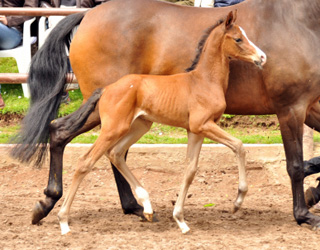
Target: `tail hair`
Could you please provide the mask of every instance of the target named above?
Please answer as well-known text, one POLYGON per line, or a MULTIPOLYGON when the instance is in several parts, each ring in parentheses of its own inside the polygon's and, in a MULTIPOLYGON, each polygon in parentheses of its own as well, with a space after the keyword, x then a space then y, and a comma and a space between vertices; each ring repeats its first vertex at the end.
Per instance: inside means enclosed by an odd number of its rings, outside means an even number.
POLYGON ((49 128, 50 122, 56 118, 64 89, 66 73, 68 72, 68 65, 66 47, 69 47, 71 38, 70 37, 74 28, 79 25, 86 13, 79 13, 68 16, 58 23, 49 35, 44 44, 32 59, 30 67, 28 80, 31 96, 29 111, 23 120, 21 129, 18 135, 11 140, 17 145, 11 150, 11 156, 23 162, 28 162, 35 160, 35 165, 40 165, 44 160, 47 150, 47 143, 49 139, 49 128))

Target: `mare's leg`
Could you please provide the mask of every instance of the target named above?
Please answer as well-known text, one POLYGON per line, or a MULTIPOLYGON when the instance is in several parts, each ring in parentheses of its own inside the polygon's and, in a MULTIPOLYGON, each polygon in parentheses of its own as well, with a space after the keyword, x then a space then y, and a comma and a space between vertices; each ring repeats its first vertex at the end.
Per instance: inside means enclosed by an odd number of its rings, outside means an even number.
POLYGON ((187 160, 188 166, 185 172, 182 185, 180 189, 179 195, 173 211, 173 216, 182 232, 183 234, 187 233, 190 229, 184 220, 184 204, 187 192, 193 180, 197 170, 198 160, 203 140, 203 137, 192 133, 188 131, 188 139, 187 160))
POLYGON ((305 118, 304 114, 301 113, 300 108, 297 112, 292 106, 290 109, 285 110, 277 115, 280 123, 280 127, 286 156, 287 164, 287 171, 290 176, 293 196, 293 210, 294 216, 298 224, 306 223, 311 225, 314 228, 318 228, 320 225, 320 218, 310 213, 305 202, 303 190, 304 171, 303 166, 302 140, 303 132, 303 123, 305 118))
POLYGON ((217 124, 212 121, 210 121, 201 126, 200 133, 204 136, 212 140, 216 141, 225 145, 231 149, 236 155, 238 161, 239 177, 239 181, 238 194, 235 202, 234 203, 233 212, 236 212, 240 207, 248 190, 248 187, 246 177, 246 168, 245 151, 242 143, 240 139, 235 138, 220 128, 217 124))
POLYGON ((118 169, 124 177, 128 181, 132 188, 135 192, 138 200, 143 206, 144 210, 143 209, 143 214, 148 221, 152 221, 153 217, 153 212, 147 191, 143 189, 141 185, 131 172, 128 167, 126 163, 125 158, 126 153, 130 146, 136 142, 147 132, 148 132, 152 124, 152 122, 140 119, 137 119, 131 126, 129 132, 114 146, 110 152, 107 152, 107 156, 110 160, 118 169))

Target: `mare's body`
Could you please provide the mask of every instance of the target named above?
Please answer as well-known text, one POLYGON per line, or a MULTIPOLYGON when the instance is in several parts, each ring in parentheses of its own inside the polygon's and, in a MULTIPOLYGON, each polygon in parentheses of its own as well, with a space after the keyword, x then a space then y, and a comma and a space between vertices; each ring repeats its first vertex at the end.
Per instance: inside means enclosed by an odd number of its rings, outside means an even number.
MULTIPOLYGON (((95 89, 109 84, 129 73, 160 74, 172 74, 183 72, 193 58, 195 48, 201 33, 210 23, 214 23, 233 9, 238 9, 238 24, 246 30, 249 37, 267 54, 269 59, 262 72, 253 66, 240 62, 231 63, 231 71, 226 99, 227 106, 226 113, 235 114, 277 114, 279 121, 285 149, 288 173, 291 179, 293 196, 294 216, 298 223, 307 223, 318 228, 320 219, 309 212, 304 200, 303 187, 302 131, 304 122, 320 132, 320 122, 319 109, 317 102, 320 96, 320 51, 317 47, 320 43, 320 1, 310 0, 248 0, 234 6, 222 8, 202 8, 186 7, 150 0, 114 0, 102 5, 88 12, 82 20, 82 14, 71 16, 63 21, 54 34, 60 36, 61 40, 48 39, 48 44, 42 50, 46 57, 39 54, 30 70, 30 74, 35 76, 29 85, 34 89, 33 99, 34 104, 24 124, 30 124, 21 140, 29 147, 14 151, 22 160, 29 160, 35 151, 33 144, 47 141, 49 136, 48 124, 54 117, 64 82, 56 78, 67 70, 60 55, 65 54, 64 50, 54 54, 45 48, 57 48, 57 43, 62 43, 73 25, 81 23, 71 45, 70 56, 72 67, 77 77, 85 102, 95 89), (41 71, 37 62, 41 58, 59 61, 60 68, 55 70, 49 79, 37 78, 36 73, 51 71, 55 64, 41 71), (38 114, 37 98, 44 99, 52 93, 52 86, 55 86, 55 98, 48 100, 48 105, 53 107, 50 111, 44 104, 42 113, 52 115, 44 119, 38 114), (41 136, 34 135, 31 131, 41 132, 38 128, 38 123, 45 127, 41 136), (36 113, 39 120, 34 128, 36 113)), ((73 137, 98 125, 100 121, 97 110, 91 116, 81 130, 71 134, 64 126, 51 131, 50 139, 51 163, 48 187, 45 191, 46 199, 37 204, 32 222, 36 223, 48 214, 62 194, 62 159, 64 147, 73 137)), ((125 213, 141 214, 142 210, 136 203, 125 180, 117 175, 118 187, 125 213)))

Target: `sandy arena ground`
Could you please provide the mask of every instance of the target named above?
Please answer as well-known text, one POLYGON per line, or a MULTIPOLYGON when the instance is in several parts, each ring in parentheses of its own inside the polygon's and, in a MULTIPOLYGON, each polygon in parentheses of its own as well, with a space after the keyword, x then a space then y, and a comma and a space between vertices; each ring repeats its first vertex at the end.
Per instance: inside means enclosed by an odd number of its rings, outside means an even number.
MULTIPOLYGON (((1 206, 0 221, 0 249, 162 249, 319 249, 319 233, 310 230, 310 226, 304 225, 298 226, 293 218, 290 182, 286 172, 284 153, 281 145, 259 147, 246 146, 249 191, 242 208, 234 215, 230 211, 237 192, 238 169, 232 151, 222 146, 203 147, 197 175, 189 191, 189 197, 186 201, 185 216, 191 231, 188 235, 182 235, 172 216, 173 207, 172 202, 176 200, 184 169, 185 147, 164 148, 156 146, 151 148, 135 147, 129 153, 128 162, 131 169, 148 191, 159 222, 152 223, 140 222, 136 216, 123 215, 110 165, 106 159, 100 160, 89 175, 83 180, 71 209, 70 220, 71 235, 61 236, 57 216, 64 196, 40 226, 31 225, 31 211, 36 201, 44 198, 43 191, 47 184, 48 172, 48 162, 41 170, 15 162, 7 155, 8 146, 0 146, 0 202, 1 206)), ((66 149, 64 165, 64 191, 70 185, 78 157, 87 150, 86 146, 71 146, 66 149)), ((314 185, 316 176, 307 178, 305 186, 314 185)))

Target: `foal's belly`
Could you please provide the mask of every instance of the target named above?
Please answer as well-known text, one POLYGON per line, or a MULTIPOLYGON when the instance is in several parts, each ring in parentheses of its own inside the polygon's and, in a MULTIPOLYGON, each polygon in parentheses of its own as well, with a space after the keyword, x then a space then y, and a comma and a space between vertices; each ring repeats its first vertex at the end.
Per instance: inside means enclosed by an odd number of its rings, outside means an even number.
POLYGON ((153 112, 140 111, 135 115, 135 119, 140 118, 153 122, 154 122, 171 126, 184 128, 188 130, 189 128, 189 118, 187 113, 182 114, 181 112, 180 114, 174 113, 176 114, 170 113, 163 113, 161 114, 157 113, 157 114, 153 112))

